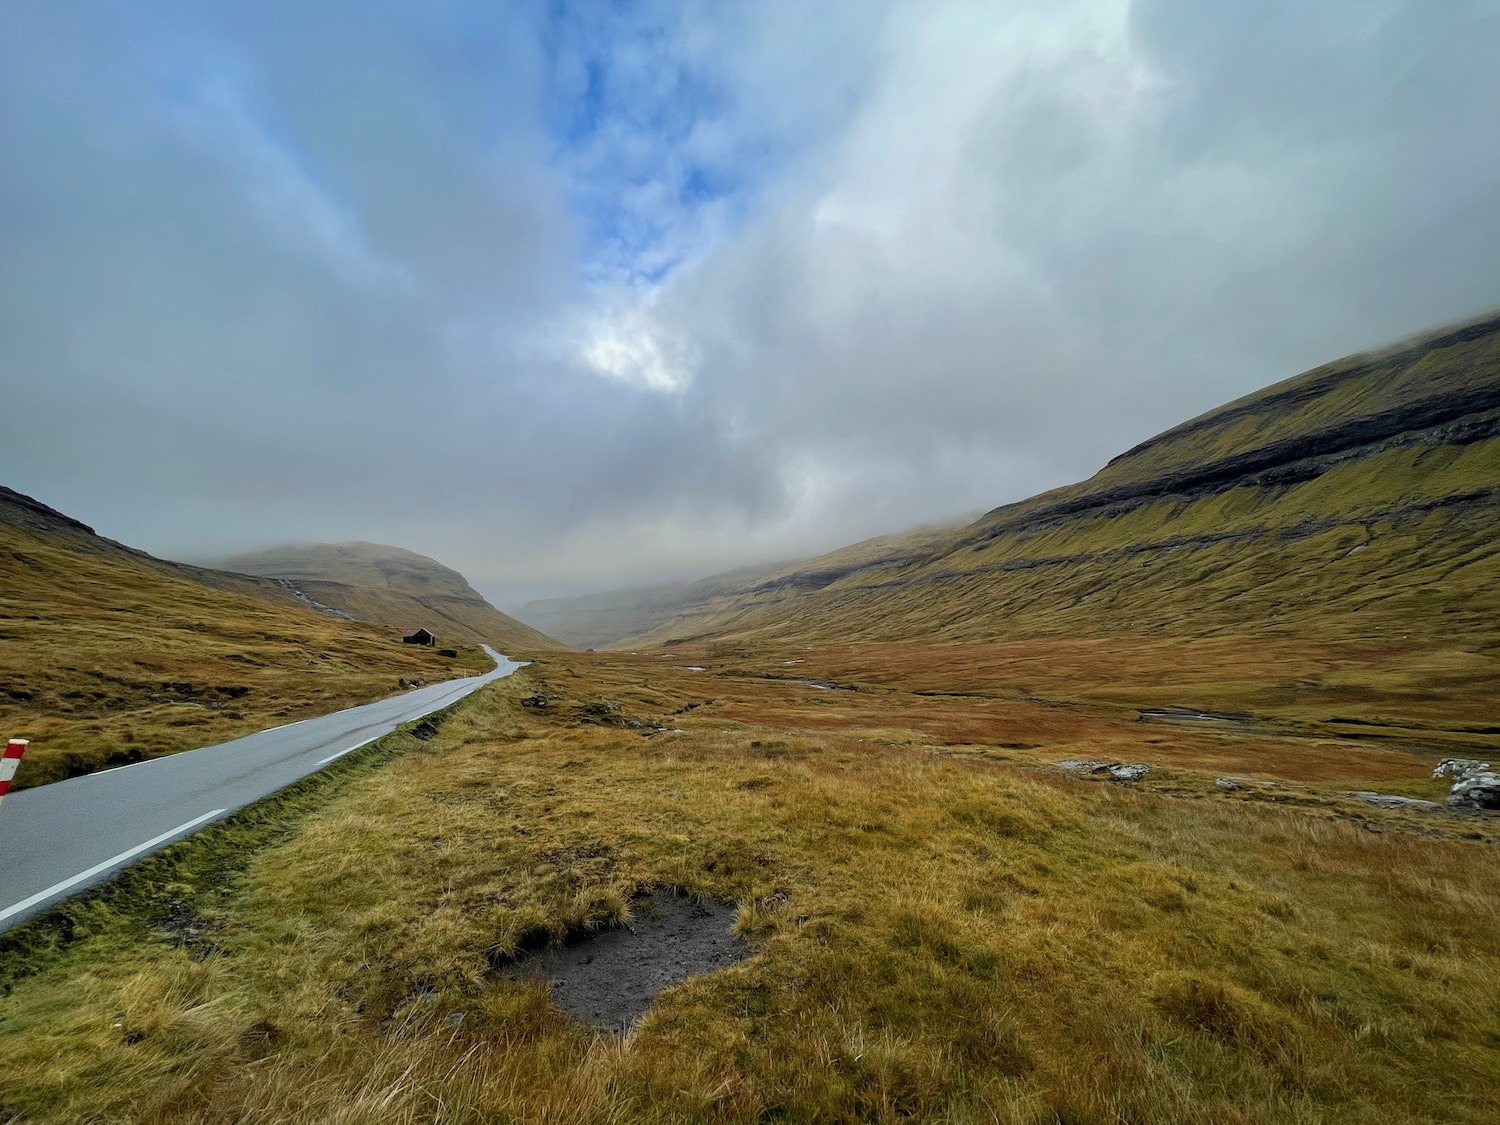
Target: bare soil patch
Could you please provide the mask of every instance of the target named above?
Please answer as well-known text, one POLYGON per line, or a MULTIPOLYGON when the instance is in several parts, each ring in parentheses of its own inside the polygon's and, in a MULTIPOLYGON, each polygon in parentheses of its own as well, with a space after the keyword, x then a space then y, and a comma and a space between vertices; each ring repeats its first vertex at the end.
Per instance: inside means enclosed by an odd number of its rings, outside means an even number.
POLYGON ((554 1002, 580 1020, 608 1030, 625 1031, 650 1008, 659 992, 693 976, 732 966, 749 956, 751 951, 732 931, 736 908, 711 901, 700 901, 664 890, 635 900, 632 921, 609 929, 570 936, 565 942, 538 949, 500 967, 500 974, 515 981, 545 981, 554 1002))

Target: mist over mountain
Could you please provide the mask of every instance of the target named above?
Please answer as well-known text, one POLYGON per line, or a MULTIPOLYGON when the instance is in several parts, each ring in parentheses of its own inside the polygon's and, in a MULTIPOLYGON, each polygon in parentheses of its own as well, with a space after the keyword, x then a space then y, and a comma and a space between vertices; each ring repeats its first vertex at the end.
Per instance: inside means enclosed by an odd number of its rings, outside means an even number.
POLYGON ((1163 631, 1179 636, 1237 633, 1336 638, 1424 637, 1491 645, 1500 611, 1493 533, 1500 519, 1500 317, 1492 315, 1324 365, 1179 424, 1114 458, 1089 480, 994 509, 969 525, 885 537, 796 564, 732 572, 688 584, 534 603, 521 610, 531 621, 580 643, 616 647, 667 645, 722 637, 984 641, 1045 635, 1091 635, 1163 631))

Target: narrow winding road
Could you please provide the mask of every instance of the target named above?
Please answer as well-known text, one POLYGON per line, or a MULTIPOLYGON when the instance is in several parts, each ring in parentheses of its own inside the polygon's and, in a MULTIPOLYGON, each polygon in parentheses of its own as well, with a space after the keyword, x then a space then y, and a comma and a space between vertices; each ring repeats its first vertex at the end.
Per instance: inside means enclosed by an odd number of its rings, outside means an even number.
POLYGON ((497 668, 485 675, 441 682, 385 700, 249 735, 229 742, 9 794, 0 813, 0 933, 80 890, 104 881, 136 861, 316 771, 404 724, 440 709, 523 666, 484 646, 497 668))

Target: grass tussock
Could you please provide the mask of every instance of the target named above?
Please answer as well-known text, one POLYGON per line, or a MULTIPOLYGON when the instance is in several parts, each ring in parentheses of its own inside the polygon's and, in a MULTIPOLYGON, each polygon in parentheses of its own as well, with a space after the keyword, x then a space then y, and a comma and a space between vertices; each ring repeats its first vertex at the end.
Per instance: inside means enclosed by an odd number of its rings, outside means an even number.
POLYGON ((205 920, 192 941, 122 905, 91 918, 72 942, 37 952, 10 984, 0 1025, 2 1111, 26 1121, 623 1122, 924 1120, 1030 1122, 1492 1121, 1500 1114, 1499 867, 1487 845, 1420 835, 1392 815, 1378 832, 1332 807, 1201 799, 1078 781, 1027 764, 936 751, 931 732, 884 746, 811 723, 821 706, 872 706, 869 727, 898 719, 892 699, 870 691, 813 693, 753 678, 581 655, 547 661, 464 702, 438 733, 375 773, 356 764, 346 782, 258 841, 238 876, 196 870, 192 843, 174 861, 175 896, 205 920), (638 892, 666 886, 741 904, 736 925, 757 950, 747 962, 669 989, 628 1037, 596 1036, 561 1016, 540 985, 507 981, 493 969, 535 936, 612 924, 638 892), (601 698, 642 729, 587 721, 601 698), (675 711, 681 732, 642 736, 675 711), (546 708, 519 705, 541 690, 546 708), (755 706, 760 722, 729 715, 755 706))

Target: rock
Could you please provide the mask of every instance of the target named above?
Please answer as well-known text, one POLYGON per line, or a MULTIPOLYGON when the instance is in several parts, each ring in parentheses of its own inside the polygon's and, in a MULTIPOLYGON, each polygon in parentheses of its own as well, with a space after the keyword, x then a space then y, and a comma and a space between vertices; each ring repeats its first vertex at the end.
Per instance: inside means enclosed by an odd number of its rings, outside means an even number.
POLYGON ((1435 779, 1451 776, 1458 782, 1471 775, 1491 770, 1491 763, 1470 759, 1446 759, 1439 763, 1433 771, 1431 776, 1435 779))
POLYGON ((1426 800, 1366 791, 1360 791, 1350 794, 1374 806, 1389 809, 1411 808, 1434 809, 1442 807, 1436 803, 1426 800))
POLYGON ((1110 763, 1092 760, 1069 759, 1057 762, 1056 765, 1071 772, 1085 772, 1092 775, 1105 776, 1117 781, 1138 781, 1150 770, 1148 766, 1141 764, 1110 763))
POLYGON ((1254 786, 1261 788, 1276 788, 1277 782, 1251 777, 1232 775, 1216 779, 1215 785, 1222 789, 1231 790, 1254 786))
POLYGON ((530 708, 545 708, 547 704, 547 696, 540 694, 524 697, 521 701, 522 706, 530 708))
POLYGON ((1500 809, 1500 774, 1488 770, 1465 775, 1455 782, 1450 791, 1447 801, 1449 808, 1500 809))

